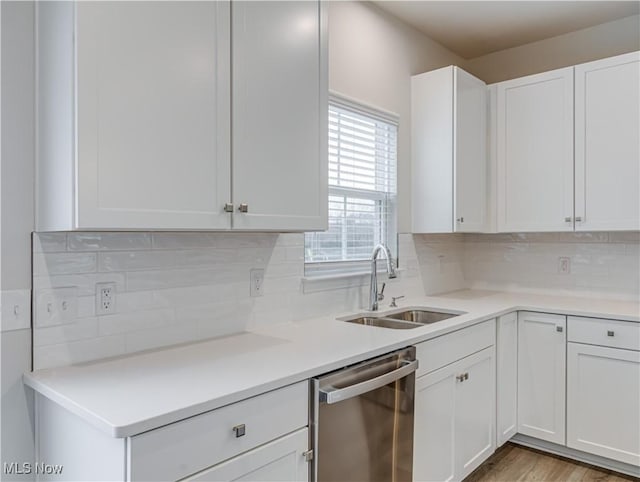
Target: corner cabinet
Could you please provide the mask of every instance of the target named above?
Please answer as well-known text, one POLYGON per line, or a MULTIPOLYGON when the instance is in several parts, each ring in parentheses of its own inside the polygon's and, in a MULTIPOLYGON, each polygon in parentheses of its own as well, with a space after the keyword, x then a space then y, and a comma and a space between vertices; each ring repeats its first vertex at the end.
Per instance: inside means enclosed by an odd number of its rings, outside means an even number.
POLYGON ((536 231, 573 231, 573 112, 574 108, 573 85, 573 67, 553 71, 511 80, 497 84, 497 140, 497 229, 501 232, 536 231))
POLYGON ((497 446, 500 447, 517 433, 517 408, 518 398, 517 394, 518 372, 518 314, 514 312, 498 317, 497 321, 496 352, 496 383, 497 387, 496 408, 497 418, 496 429, 497 446))
POLYGON ((148 229, 205 229, 302 230, 327 229, 326 175, 326 112, 327 92, 326 11, 321 2, 44 2, 37 4, 37 230, 148 229))
POLYGON ((412 233, 481 232, 486 229, 486 129, 487 89, 486 84, 458 67, 451 66, 412 77, 412 197, 412 233))

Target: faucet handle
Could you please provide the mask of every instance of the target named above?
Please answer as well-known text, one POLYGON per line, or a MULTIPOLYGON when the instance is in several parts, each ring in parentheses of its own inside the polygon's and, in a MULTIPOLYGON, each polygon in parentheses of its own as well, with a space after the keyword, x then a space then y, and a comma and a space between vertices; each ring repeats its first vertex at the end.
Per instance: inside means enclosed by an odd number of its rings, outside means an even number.
POLYGON ((377 300, 380 301, 384 300, 384 293, 383 295, 386 285, 386 283, 383 283, 382 286, 381 290, 377 295, 377 300))
POLYGON ((394 297, 392 297, 392 301, 390 305, 391 308, 393 308, 397 307, 396 300, 401 299, 406 297, 403 294, 402 296, 394 297))

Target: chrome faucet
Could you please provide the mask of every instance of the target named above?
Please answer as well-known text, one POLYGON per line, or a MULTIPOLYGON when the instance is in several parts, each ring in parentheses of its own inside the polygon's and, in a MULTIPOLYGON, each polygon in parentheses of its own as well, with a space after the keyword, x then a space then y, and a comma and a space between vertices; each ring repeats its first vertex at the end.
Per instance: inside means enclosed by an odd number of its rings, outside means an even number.
POLYGON ((386 263, 387 273, 389 278, 396 278, 396 272, 391 254, 388 248, 382 244, 377 244, 372 252, 371 261, 370 295, 369 300, 369 310, 374 311, 378 311, 378 301, 383 300, 383 293, 378 293, 377 280, 377 257, 380 252, 384 253, 384 257, 386 258, 386 263))

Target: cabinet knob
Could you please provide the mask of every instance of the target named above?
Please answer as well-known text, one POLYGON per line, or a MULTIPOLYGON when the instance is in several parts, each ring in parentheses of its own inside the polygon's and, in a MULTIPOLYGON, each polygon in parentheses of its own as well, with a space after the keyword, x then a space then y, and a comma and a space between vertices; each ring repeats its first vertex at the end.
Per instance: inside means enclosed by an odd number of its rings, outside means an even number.
POLYGON ((238 211, 243 213, 247 213, 248 211, 248 204, 244 203, 243 203, 238 206, 238 211))
POLYGON ((457 222, 462 223, 464 223, 464 218, 462 217, 458 218, 457 217, 457 222))
POLYGON ((224 207, 224 211, 228 213, 234 212, 233 211, 233 204, 231 203, 225 203, 224 207))
POLYGON ((578 216, 578 217, 575 218, 575 221, 578 222, 582 222, 583 218, 578 216))
POLYGON ((561 326, 556 326, 556 331, 559 332, 563 332, 563 327, 561 326))
POLYGON ((457 381, 462 382, 465 380, 465 374, 459 374, 461 375, 457 375, 456 378, 457 381))
POLYGON ((570 222, 572 221, 572 217, 565 217, 564 220, 566 222, 570 222))
POLYGON ((234 426, 232 430, 234 431, 236 438, 238 438, 244 436, 246 433, 246 429, 245 424, 239 424, 241 425, 234 426))
POLYGON ((614 337, 614 331, 610 330, 607 331, 607 336, 612 337, 614 337))

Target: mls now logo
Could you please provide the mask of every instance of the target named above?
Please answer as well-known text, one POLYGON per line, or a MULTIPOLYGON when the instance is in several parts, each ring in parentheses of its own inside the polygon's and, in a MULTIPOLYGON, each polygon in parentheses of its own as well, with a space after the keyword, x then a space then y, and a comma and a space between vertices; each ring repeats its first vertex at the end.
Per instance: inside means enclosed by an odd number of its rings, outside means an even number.
POLYGON ((63 469, 63 465, 57 465, 42 463, 38 463, 32 464, 27 462, 23 463, 13 462, 9 463, 5 462, 3 464, 3 470, 4 474, 9 475, 39 474, 54 475, 62 474, 63 469))

